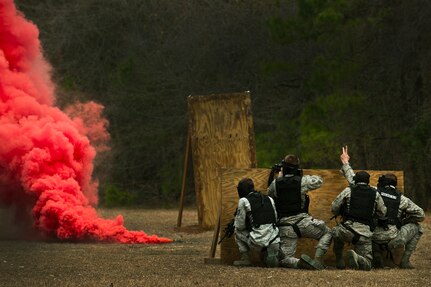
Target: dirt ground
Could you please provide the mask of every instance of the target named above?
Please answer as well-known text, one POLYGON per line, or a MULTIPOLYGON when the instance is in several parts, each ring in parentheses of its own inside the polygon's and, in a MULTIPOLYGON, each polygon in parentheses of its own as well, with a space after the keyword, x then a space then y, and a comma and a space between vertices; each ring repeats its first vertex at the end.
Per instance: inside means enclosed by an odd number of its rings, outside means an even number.
MULTIPOLYGON (((153 234, 174 239, 175 243, 158 245, 133 245, 102 243, 73 243, 23 240, 14 238, 7 216, 1 213, 0 233, 0 286, 154 286, 327 286, 431 286, 431 254, 427 251, 431 240, 430 232, 431 222, 430 213, 423 225, 425 233, 420 242, 416 252, 412 258, 412 263, 416 266, 416 270, 390 269, 363 271, 329 269, 322 271, 295 270, 279 268, 272 269, 259 267, 240 268, 226 265, 204 263, 204 258, 209 257, 213 231, 203 231, 197 225, 197 214, 195 209, 184 210, 182 230, 176 229, 178 210, 142 209, 127 210, 123 209, 99 209, 100 215, 105 218, 111 218, 119 214, 124 216, 126 227, 132 230, 142 230, 149 234, 153 234)), ((216 256, 218 257, 219 247, 216 256)))

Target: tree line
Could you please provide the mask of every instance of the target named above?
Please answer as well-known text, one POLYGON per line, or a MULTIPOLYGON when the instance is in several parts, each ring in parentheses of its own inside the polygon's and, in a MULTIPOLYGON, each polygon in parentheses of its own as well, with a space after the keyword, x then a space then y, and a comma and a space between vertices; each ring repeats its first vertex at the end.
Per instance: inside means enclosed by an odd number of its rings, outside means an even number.
MULTIPOLYGON (((143 204, 147 202, 177 203, 181 181, 187 132, 187 96, 251 90, 258 167, 270 167, 288 153, 298 153, 303 168, 340 168, 339 157, 342 145, 348 144, 354 169, 401 170, 405 172, 405 193, 425 209, 430 206, 431 185, 427 174, 431 157, 431 102, 430 97, 431 63, 431 2, 423 0, 402 1, 398 0, 272 0, 187 0, 181 1, 159 0, 37 0, 17 0, 16 4, 23 13, 38 26, 45 56, 53 66, 53 77, 58 86, 58 105, 63 108, 74 102, 94 100, 104 105, 104 115, 109 121, 111 152, 98 159, 95 175, 101 179, 100 192, 103 203, 143 204)), ((194 187, 189 179, 189 191, 194 187)))

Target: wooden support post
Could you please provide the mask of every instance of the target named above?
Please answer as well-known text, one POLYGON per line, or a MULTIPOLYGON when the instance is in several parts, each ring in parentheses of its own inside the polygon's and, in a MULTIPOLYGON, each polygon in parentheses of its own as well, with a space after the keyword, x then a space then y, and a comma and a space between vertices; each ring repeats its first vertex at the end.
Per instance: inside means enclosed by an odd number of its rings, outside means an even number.
POLYGON ((212 242, 210 252, 209 258, 204 258, 204 263, 209 264, 220 264, 221 262, 220 258, 215 258, 216 250, 217 247, 220 230, 221 222, 221 207, 220 205, 218 212, 217 222, 216 222, 214 230, 212 242))
POLYGON ((221 219, 221 207, 220 205, 218 212, 218 217, 214 230, 213 238, 210 253, 210 257, 213 258, 215 257, 216 249, 218 241, 220 231, 221 219))
POLYGON ((184 204, 185 191, 186 187, 186 183, 188 167, 188 163, 190 146, 190 129, 187 134, 187 138, 185 155, 184 164, 183 174, 182 183, 182 187, 180 197, 180 201, 179 212, 177 222, 177 227, 181 227, 182 220, 182 216, 184 204))

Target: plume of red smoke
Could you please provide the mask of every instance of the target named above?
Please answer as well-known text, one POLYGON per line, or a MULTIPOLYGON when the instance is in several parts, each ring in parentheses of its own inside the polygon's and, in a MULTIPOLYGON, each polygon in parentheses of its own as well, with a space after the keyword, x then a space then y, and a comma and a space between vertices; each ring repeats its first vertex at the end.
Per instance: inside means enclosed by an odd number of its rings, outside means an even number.
MULTIPOLYGON (((31 210, 35 228, 44 234, 62 239, 85 240, 97 240, 127 243, 163 243, 173 241, 153 235, 149 236, 144 231, 128 231, 123 225, 123 219, 120 214, 115 220, 101 219, 92 205, 97 202, 97 183, 92 181, 93 163, 96 151, 90 144, 89 136, 101 140, 106 139, 106 122, 78 118, 79 114, 100 114, 102 107, 94 103, 76 106, 68 111, 72 118, 54 106, 54 87, 50 77, 50 69, 41 52, 37 26, 26 20, 15 6, 13 0, 0 0, 0 203, 17 206, 18 210, 31 210)), ((102 150, 104 145, 98 145, 102 150)))

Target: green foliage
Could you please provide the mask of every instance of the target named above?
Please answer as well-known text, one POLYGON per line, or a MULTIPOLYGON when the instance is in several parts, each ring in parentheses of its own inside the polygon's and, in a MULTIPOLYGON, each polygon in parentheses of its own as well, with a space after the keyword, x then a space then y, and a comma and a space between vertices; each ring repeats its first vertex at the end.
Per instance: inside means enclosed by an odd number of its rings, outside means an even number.
POLYGON ((316 40, 323 35, 333 33, 342 28, 346 20, 346 14, 349 13, 351 6, 349 0, 296 0, 297 11, 296 17, 285 18, 284 15, 276 16, 269 18, 267 24, 274 39, 280 43, 289 43, 291 44, 299 40, 311 41, 316 40))
POLYGON ((329 8, 323 10, 315 17, 313 25, 320 28, 320 29, 324 29, 326 27, 332 27, 341 24, 344 19, 344 14, 339 11, 336 10, 335 7, 327 7, 329 8))
POLYGON ((327 1, 328 0, 297 0, 299 11, 298 13, 300 17, 306 19, 310 18, 314 18, 325 5, 327 1))
POLYGON ((405 148, 411 149, 411 160, 418 161, 428 161, 427 156, 431 156, 431 141, 430 137, 431 133, 431 114, 427 114, 416 122, 416 124, 410 129, 408 133, 399 134, 401 141, 405 148))
POLYGON ((256 144, 256 156, 258 165, 263 168, 270 168, 276 163, 281 162, 285 155, 289 153, 301 154, 301 148, 298 144, 299 132, 299 120, 293 117, 288 117, 282 111, 274 115, 274 127, 269 130, 257 132, 255 136, 256 144))
MULTIPOLYGON (((258 166, 264 168, 268 168, 272 167, 275 163, 279 163, 288 149, 287 144, 284 140, 285 137, 281 134, 273 132, 265 132, 256 134, 256 155, 258 166)), ((294 141, 294 139, 291 140, 294 141)))
POLYGON ((352 121, 352 117, 356 117, 355 110, 363 110, 365 105, 365 97, 359 93, 349 94, 337 93, 323 97, 319 97, 305 106, 300 116, 300 131, 299 144, 302 149, 302 160, 310 165, 314 167, 331 166, 336 166, 339 162, 338 158, 339 150, 335 147, 342 147, 345 143, 343 137, 343 130, 339 128, 344 124, 351 124, 352 130, 357 128, 352 121))
POLYGON ((65 74, 60 84, 60 87, 65 91, 71 91, 69 92, 75 91, 77 90, 77 86, 75 82, 75 81, 72 76, 65 74))
MULTIPOLYGON (((337 148, 351 138, 345 134, 355 122, 352 112, 356 109, 366 109, 365 95, 356 87, 351 85, 361 71, 363 62, 354 60, 361 55, 351 48, 353 35, 362 30, 363 21, 360 14, 351 15, 354 7, 349 1, 335 0, 296 0, 297 13, 292 17, 277 16, 270 19, 268 25, 275 40, 284 46, 302 49, 300 55, 307 60, 305 65, 294 58, 288 59, 281 57, 270 62, 262 70, 269 75, 283 74, 288 77, 294 75, 306 75, 298 85, 300 89, 298 95, 306 99, 295 117, 286 118, 285 113, 276 116, 277 122, 285 122, 284 126, 277 125, 277 129, 273 133, 277 134, 284 147, 273 146, 272 150, 276 150, 285 155, 287 151, 299 153, 303 163, 310 167, 332 167, 338 164, 337 148), (287 138, 279 135, 287 133, 291 135, 287 138)), ((261 152, 260 157, 264 158, 270 157, 267 152, 261 152)), ((261 134, 256 143, 262 144, 261 134)), ((352 133, 357 136, 357 131, 352 133)), ((287 99, 292 100, 292 96, 287 99)))
POLYGON ((182 179, 183 170, 184 154, 180 153, 171 160, 167 160, 160 162, 160 166, 158 170, 158 178, 161 178, 162 180, 160 184, 160 197, 164 200, 175 198, 180 194, 182 179))
POLYGON ((272 74, 283 72, 290 72, 294 71, 297 67, 293 64, 289 62, 284 62, 279 60, 277 61, 269 61, 261 63, 260 68, 262 75, 263 76, 267 78, 271 77, 272 74))
POLYGON ((105 190, 103 194, 103 205, 110 208, 113 207, 122 206, 126 206, 131 205, 135 203, 137 198, 137 195, 123 190, 114 185, 108 185, 105 190))
POLYGON ((187 96, 251 90, 258 165, 269 168, 287 153, 298 153, 304 168, 338 168, 340 146, 348 143, 355 168, 401 169, 406 171, 406 189, 426 204, 431 188, 426 171, 430 160, 430 103, 431 71, 428 64, 431 60, 430 44, 431 2, 423 1, 312 0, 240 1, 208 1, 132 0, 16 1, 17 5, 38 25, 46 56, 54 67, 54 75, 63 96, 58 102, 62 107, 75 100, 94 100, 104 105, 112 140, 112 154, 95 169, 108 176, 101 186, 113 185, 120 188, 107 192, 121 198, 119 190, 131 190, 140 196, 135 201, 142 202, 150 198, 175 200, 180 186, 187 129, 187 96))
POLYGON ((132 57, 128 58, 121 59, 121 61, 112 68, 109 72, 110 75, 108 76, 112 84, 119 87, 132 84, 132 83, 129 82, 133 79, 133 74, 136 73, 136 58, 131 56, 132 57))
POLYGON ((310 76, 309 80, 305 84, 309 90, 317 94, 333 92, 335 88, 342 87, 347 82, 351 79, 352 75, 358 72, 359 68, 357 63, 350 61, 344 61, 342 56, 340 55, 333 57, 332 56, 326 57, 322 55, 319 55, 315 57, 313 64, 313 69, 310 76))

